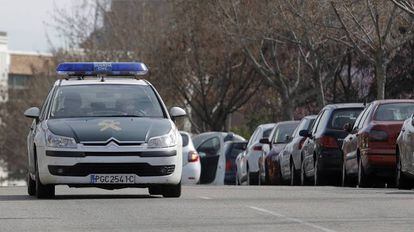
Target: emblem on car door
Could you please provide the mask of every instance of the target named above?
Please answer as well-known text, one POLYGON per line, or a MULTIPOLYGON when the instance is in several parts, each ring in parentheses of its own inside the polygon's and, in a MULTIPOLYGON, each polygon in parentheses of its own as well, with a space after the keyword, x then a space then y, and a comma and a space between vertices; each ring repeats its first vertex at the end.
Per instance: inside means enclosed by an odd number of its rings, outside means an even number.
POLYGON ((105 120, 101 121, 98 125, 101 127, 100 131, 104 131, 108 129, 112 129, 116 131, 120 131, 123 129, 120 126, 120 122, 112 120, 105 120))

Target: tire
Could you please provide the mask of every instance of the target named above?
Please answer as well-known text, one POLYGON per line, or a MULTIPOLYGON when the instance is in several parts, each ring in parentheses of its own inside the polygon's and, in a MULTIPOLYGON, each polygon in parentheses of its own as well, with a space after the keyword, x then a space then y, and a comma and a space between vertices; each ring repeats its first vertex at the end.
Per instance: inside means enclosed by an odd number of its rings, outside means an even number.
POLYGON ((166 198, 179 198, 181 195, 181 181, 179 184, 175 185, 164 185, 162 188, 162 196, 166 198))
POLYGON ((290 165, 290 186, 296 186, 298 182, 297 179, 296 174, 296 170, 295 170, 293 162, 291 160, 290 165))
POLYGON ((341 186, 344 187, 348 187, 350 186, 349 179, 346 173, 346 164, 344 159, 342 162, 342 173, 341 186))
POLYGON ((28 195, 33 196, 37 195, 36 194, 36 181, 31 178, 29 172, 27 175, 27 189, 28 195))
POLYGON ((40 180, 38 167, 37 162, 37 160, 35 165, 36 167, 36 179, 35 183, 36 189, 36 197, 39 199, 51 199, 55 197, 55 186, 53 185, 43 185, 40 180))
POLYGON ((363 158, 359 157, 358 164, 358 177, 357 184, 359 188, 371 187, 371 181, 368 176, 365 172, 364 168, 362 164, 362 159, 363 158))
POLYGON ((406 176, 402 170, 401 167, 402 167, 401 162, 401 161, 398 156, 397 159, 397 163, 396 174, 396 178, 395 183, 397 188, 403 190, 411 190, 413 187, 413 183, 414 181, 412 181, 408 178, 406 176))
POLYGON ((323 185, 324 182, 323 181, 319 168, 319 161, 316 157, 314 167, 314 186, 319 186, 323 185))
POLYGON ((301 163, 300 178, 300 182, 301 186, 306 186, 307 184, 307 180, 305 172, 304 164, 303 159, 301 163))
POLYGON ((248 180, 248 185, 258 185, 258 180, 259 176, 258 173, 252 173, 248 172, 248 178, 247 176, 248 180))
POLYGON ((150 195, 162 195, 162 186, 153 185, 155 186, 150 186, 148 189, 150 195))

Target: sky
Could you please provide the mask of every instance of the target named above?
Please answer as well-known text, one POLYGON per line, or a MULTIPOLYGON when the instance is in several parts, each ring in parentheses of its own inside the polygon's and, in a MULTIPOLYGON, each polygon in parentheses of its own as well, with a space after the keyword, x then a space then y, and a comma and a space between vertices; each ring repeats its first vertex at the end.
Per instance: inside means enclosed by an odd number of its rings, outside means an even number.
POLYGON ((0 31, 5 31, 8 35, 9 50, 18 51, 45 52, 50 52, 50 46, 46 35, 49 35, 50 39, 55 46, 61 46, 63 43, 52 26, 49 25, 53 23, 53 11, 56 7, 61 8, 71 6, 71 1, 81 1, 79 0, 0 0, 0 31))

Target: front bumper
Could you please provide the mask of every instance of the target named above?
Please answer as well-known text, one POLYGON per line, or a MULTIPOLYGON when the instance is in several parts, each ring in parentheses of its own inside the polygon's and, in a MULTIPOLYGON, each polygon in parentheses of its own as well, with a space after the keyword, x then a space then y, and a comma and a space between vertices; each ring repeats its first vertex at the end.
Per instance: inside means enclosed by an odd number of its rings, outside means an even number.
POLYGON ((46 151, 45 147, 37 147, 39 177, 42 184, 46 184, 79 186, 84 185, 86 186, 91 185, 91 176, 95 174, 131 174, 135 175, 135 183, 131 185, 145 185, 149 186, 152 184, 177 184, 180 182, 182 173, 182 156, 178 155, 182 152, 180 147, 176 147, 161 149, 144 149, 141 147, 127 146, 129 147, 119 147, 115 149, 110 149, 103 147, 88 147, 84 146, 80 149, 71 150, 69 149, 49 149, 46 151))

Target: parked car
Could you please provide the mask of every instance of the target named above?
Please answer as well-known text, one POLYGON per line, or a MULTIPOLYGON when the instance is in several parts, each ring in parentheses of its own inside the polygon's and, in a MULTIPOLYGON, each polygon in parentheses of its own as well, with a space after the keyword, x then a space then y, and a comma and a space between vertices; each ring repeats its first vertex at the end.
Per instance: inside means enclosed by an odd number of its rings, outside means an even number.
POLYGON ((226 163, 224 184, 229 185, 233 185, 237 184, 236 181, 237 170, 236 159, 238 155, 245 151, 247 144, 247 142, 243 142, 227 141, 229 142, 225 142, 224 148, 224 152, 226 160, 226 163))
POLYGON ((236 159, 237 172, 236 176, 237 183, 241 184, 246 181, 248 185, 257 185, 259 182, 259 177, 258 173, 259 173, 258 161, 262 154, 262 149, 263 145, 259 140, 265 137, 269 137, 269 136, 275 125, 274 123, 259 125, 254 132, 250 138, 247 145, 245 152, 241 153, 236 159))
POLYGON ((182 152, 183 156, 183 166, 181 182, 183 184, 197 184, 199 181, 201 172, 201 168, 200 159, 198 154, 195 148, 190 134, 186 132, 182 131, 180 131, 180 133, 182 137, 182 144, 183 148, 182 152))
POLYGON ((290 142, 293 132, 298 125, 300 121, 287 121, 283 122, 280 122, 275 125, 268 138, 264 138, 259 141, 264 144, 263 147, 263 155, 259 159, 258 163, 259 167, 259 184, 269 184, 274 185, 282 183, 280 161, 281 163, 280 152, 285 148, 286 144, 290 142))
POLYGON ((225 142, 230 141, 237 141, 242 142, 247 141, 242 137, 233 133, 221 132, 207 132, 192 137, 194 145, 200 157, 201 169, 201 173, 199 183, 202 184, 215 184, 217 185, 224 184, 225 174, 225 166, 226 160, 225 156, 224 147, 225 142))
POLYGON ((412 189, 414 186, 414 114, 406 120, 403 125, 400 133, 397 139, 396 158, 397 169, 396 178, 396 184, 399 189, 412 189))
POLYGON ((301 155, 301 151, 306 138, 298 134, 302 130, 310 130, 316 118, 316 115, 311 115, 303 118, 298 125, 293 133, 291 140, 285 147, 282 151, 280 156, 281 158, 281 169, 282 179, 285 181, 289 181, 292 186, 300 183, 300 175, 301 165, 303 158, 301 155))
POLYGON ((302 136, 307 137, 302 150, 303 161, 301 168, 301 184, 306 184, 307 180, 312 179, 314 185, 326 184, 329 179, 334 180, 335 184, 339 184, 341 175, 343 157, 341 148, 343 140, 347 135, 348 133, 343 130, 344 124, 353 124, 358 116, 364 108, 364 104, 352 103, 346 104, 333 104, 325 106, 319 113, 311 130, 303 130, 298 133, 302 136))
POLYGON ((343 179, 344 185, 355 180, 359 187, 365 187, 373 186, 377 181, 386 182, 392 185, 395 183, 396 163, 396 141, 404 121, 414 112, 414 100, 379 100, 371 103, 366 109, 358 121, 356 121, 353 127, 349 126, 345 128, 350 134, 346 138, 343 145, 344 156, 343 163, 343 179))

